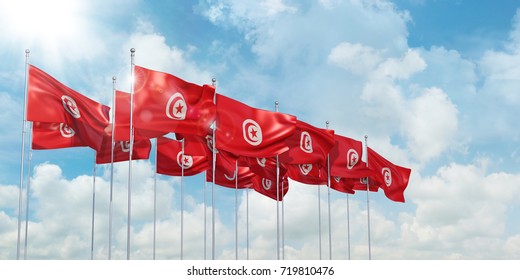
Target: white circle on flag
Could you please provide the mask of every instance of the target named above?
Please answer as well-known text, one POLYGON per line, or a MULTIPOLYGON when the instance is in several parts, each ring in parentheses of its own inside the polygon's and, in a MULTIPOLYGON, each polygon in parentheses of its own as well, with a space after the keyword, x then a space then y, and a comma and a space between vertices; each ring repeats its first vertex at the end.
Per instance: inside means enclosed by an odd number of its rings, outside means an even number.
POLYGON ((382 169, 382 173, 386 187, 390 187, 392 183, 392 177, 391 170, 388 168, 386 167, 382 169))
POLYGON ((177 154, 177 161, 178 165, 182 168, 187 169, 191 168, 193 165, 193 157, 189 155, 186 155, 182 156, 182 151, 177 154))
POLYGON ((347 153, 347 169, 351 169, 357 164, 359 160, 359 156, 356 150, 354 149, 349 149, 347 153))
POLYGON ((186 117, 187 109, 187 105, 184 98, 182 94, 178 92, 175 92, 169 99, 166 106, 166 114, 168 118, 175 120, 184 120, 186 117))
POLYGON ((206 138, 206 142, 209 149, 210 150, 215 151, 213 152, 218 153, 218 149, 214 148, 213 150, 213 137, 210 135, 208 135, 204 138, 206 138))
POLYGON ((299 164, 298 166, 300 170, 303 175, 308 175, 312 169, 313 168, 312 164, 299 164))
POLYGON ((262 130, 259 124, 253 120, 250 119, 246 119, 242 124, 243 128, 243 137, 245 141, 251 145, 256 146, 257 146, 261 144, 263 139, 262 134, 262 130))
POLYGON ((130 151, 130 141, 120 141, 121 150, 126 153, 130 151))
POLYGON ((312 143, 312 139, 310 135, 307 131, 303 131, 301 134, 300 145, 301 150, 307 153, 312 153, 313 151, 312 143))
POLYGON ((266 166, 266 160, 267 162, 266 158, 256 158, 257 162, 259 165, 259 166, 264 167, 266 166))
POLYGON ((75 135, 75 131, 69 126, 67 124, 61 123, 60 124, 60 132, 62 136, 66 138, 70 138, 74 136, 75 135))
POLYGON ((272 181, 270 179, 262 178, 262 185, 265 190, 270 190, 270 189, 272 186, 272 181))
POLYGON ((76 118, 76 119, 81 117, 80 112, 75 101, 72 97, 65 95, 64 95, 61 97, 62 103, 65 109, 72 117, 76 118))

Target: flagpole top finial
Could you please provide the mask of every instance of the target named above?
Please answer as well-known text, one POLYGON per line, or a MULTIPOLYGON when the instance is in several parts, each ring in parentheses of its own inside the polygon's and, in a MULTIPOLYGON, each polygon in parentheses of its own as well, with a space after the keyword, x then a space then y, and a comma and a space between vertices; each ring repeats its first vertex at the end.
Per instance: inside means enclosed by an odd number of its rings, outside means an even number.
POLYGON ((279 104, 279 102, 277 101, 275 101, 275 105, 278 106, 279 104))
POLYGON ((130 51, 132 54, 135 53, 135 48, 131 48, 130 51))
POLYGON ((29 48, 28 50, 27 48, 25 51, 26 54, 29 54, 30 52, 29 48))
POLYGON ((113 76, 112 79, 114 81, 116 81, 117 77, 116 79, 116 76, 113 76))
POLYGON ((212 83, 215 83, 216 82, 216 78, 212 78, 212 83))
POLYGON ((364 137, 366 141, 368 139, 368 135, 366 135, 364 137))

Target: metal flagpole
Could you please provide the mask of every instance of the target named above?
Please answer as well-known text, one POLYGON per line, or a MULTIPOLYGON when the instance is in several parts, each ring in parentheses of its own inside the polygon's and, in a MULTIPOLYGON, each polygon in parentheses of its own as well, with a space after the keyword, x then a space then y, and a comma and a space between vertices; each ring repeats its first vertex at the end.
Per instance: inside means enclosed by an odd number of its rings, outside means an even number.
POLYGON ((155 160, 154 185, 154 194, 153 198, 154 202, 153 201, 154 207, 154 212, 153 237, 153 260, 157 259, 156 258, 156 226, 157 208, 156 204, 157 200, 157 139, 156 137, 155 146, 155 160))
POLYGON ((91 260, 93 260, 94 256, 94 231, 95 211, 95 201, 96 181, 96 162, 97 152, 95 151, 93 171, 93 185, 92 204, 92 213, 91 224, 92 222, 91 229, 91 260))
MULTIPOLYGON (((26 203, 25 224, 25 229, 24 250, 24 260, 28 259, 27 258, 27 253, 28 231, 29 209, 29 205, 30 201, 29 199, 30 195, 31 177, 31 170, 32 152, 33 154, 32 145, 32 133, 30 134, 29 147, 29 151, 27 175, 27 180, 26 199, 26 203)), ((28 125, 32 126, 32 123, 28 125)), ((28 130, 32 131, 32 128, 28 130)))
POLYGON ((181 141, 181 148, 182 146, 181 152, 182 150, 181 157, 181 211, 180 215, 181 219, 181 232, 180 237, 181 241, 180 250, 180 259, 183 260, 183 239, 184 225, 183 220, 184 214, 183 216, 184 208, 184 157, 185 141, 184 143, 185 138, 184 137, 181 141))
MULTIPOLYGON (((366 178, 367 182, 366 181, 367 189, 367 215, 368 235, 368 252, 369 260, 371 260, 371 245, 370 226, 370 216, 369 197, 369 181, 368 177, 366 178)), ((366 154, 365 152, 366 158, 366 165, 368 168, 368 146, 367 141, 368 137, 369 136, 365 135, 365 148, 366 154)))
MULTIPOLYGON (((281 221, 282 226, 281 233, 282 237, 281 238, 282 256, 282 260, 285 260, 285 248, 284 225, 284 204, 284 200, 282 196, 282 205, 281 209, 282 223, 281 221)), ((282 194, 283 196, 284 181, 282 181, 282 194)))
POLYGON ((131 244, 130 236, 131 226, 131 200, 132 178, 132 163, 134 138, 133 117, 133 105, 134 83, 134 65, 135 48, 130 48, 131 56, 131 74, 130 107, 130 135, 129 163, 128 186, 128 207, 127 230, 127 260, 131 259, 130 258, 131 244))
POLYGON ((351 248, 350 241, 350 227, 349 202, 349 195, 347 192, 346 196, 347 200, 347 236, 348 254, 348 260, 351 260, 351 256, 350 252, 351 248))
POLYGON ((236 160, 235 163, 236 167, 235 165, 235 259, 238 260, 238 160, 236 160))
POLYGON ((26 48, 25 52, 26 56, 25 66, 24 99, 23 111, 22 124, 22 132, 21 155, 20 180, 19 193, 18 218, 17 246, 17 260, 21 259, 20 258, 20 250, 21 228, 21 224, 23 201, 23 181, 24 169, 25 147, 25 140, 27 121, 26 117, 27 105, 27 99, 28 89, 27 91, 28 83, 28 78, 29 56, 30 50, 26 48))
POLYGON ((319 242, 319 259, 322 260, 322 245, 321 226, 321 198, 320 187, 319 185, 317 186, 318 192, 318 224, 319 242))
MULTIPOLYGON (((215 260, 215 191, 216 169, 216 130, 217 126, 216 124, 216 120, 215 120, 213 129, 212 142, 212 149, 213 159, 212 166, 213 170, 212 175, 212 260, 215 260)), ((216 80, 214 77, 212 80, 212 84, 216 89, 216 80)), ((216 93, 215 91, 214 100, 215 105, 216 103, 216 93)))
POLYGON ((249 260, 249 189, 246 189, 246 259, 249 260))
POLYGON ((114 76, 112 77, 113 83, 113 107, 114 109, 112 113, 112 124, 111 147, 111 156, 110 175, 110 179, 109 202, 109 234, 108 255, 108 259, 111 260, 112 238, 112 226, 113 220, 112 222, 113 202, 113 182, 114 164, 114 160, 115 130, 115 117, 117 108, 116 107, 116 93, 115 87, 117 78, 114 76))
MULTIPOLYGON (((276 228, 277 248, 277 259, 280 260, 280 237, 279 222, 279 187, 280 189, 279 182, 280 173, 279 166, 279 159, 277 154, 276 157, 276 193, 277 191, 276 198, 276 206, 277 220, 276 218, 277 224, 276 228)), ((275 111, 278 112, 279 101, 275 101, 275 111)))
POLYGON ((206 179, 207 171, 205 171, 204 180, 203 192, 204 206, 204 214, 203 212, 204 220, 204 260, 208 259, 207 258, 207 216, 206 211, 207 211, 206 192, 207 184, 206 179))
MULTIPOLYGON (((331 230, 332 232, 331 223, 331 206, 330 197, 331 193, 330 188, 331 190, 331 185, 330 178, 331 180, 330 173, 330 154, 328 154, 327 157, 327 172, 328 176, 327 176, 328 196, 328 219, 329 249, 329 260, 332 260, 332 237, 331 230)), ((329 126, 329 121, 326 121, 326 127, 328 130, 329 126)))

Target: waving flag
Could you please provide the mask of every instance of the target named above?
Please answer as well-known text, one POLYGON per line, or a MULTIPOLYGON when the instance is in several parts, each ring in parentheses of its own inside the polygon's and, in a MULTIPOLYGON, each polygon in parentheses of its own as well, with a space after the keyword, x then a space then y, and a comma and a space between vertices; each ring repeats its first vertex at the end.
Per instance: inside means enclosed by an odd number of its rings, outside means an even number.
POLYGON ((290 137, 285 140, 290 149, 286 152, 280 154, 279 158, 280 162, 288 164, 319 163, 325 164, 329 152, 335 143, 334 134, 334 130, 322 129, 318 128, 304 122, 297 120, 296 123, 296 132, 290 137))
POLYGON ((32 148, 37 150, 50 149, 55 149, 75 147, 79 147, 88 146, 88 144, 83 142, 83 141, 76 133, 71 127, 66 124, 60 123, 51 123, 33 122, 32 131, 32 148))
MULTIPOLYGON (((151 146, 150 140, 146 139, 139 140, 135 140, 133 144, 132 155, 132 160, 148 159, 150 154, 151 146)), ((112 162, 112 158, 111 135, 107 135, 104 139, 104 143, 101 149, 97 152, 96 157, 96 164, 106 164, 112 162)), ((115 141, 114 146, 114 153, 113 162, 117 162, 128 161, 130 157, 130 145, 129 141, 115 141)))
POLYGON ((335 143, 330 152, 330 162, 331 176, 336 176, 344 178, 360 178, 367 177, 373 174, 373 171, 366 167, 365 163, 361 161, 362 152, 363 150, 361 142, 353 139, 338 135, 334 135, 335 143))
POLYGON ((56 123, 62 123, 67 125, 74 130, 77 135, 82 139, 83 143, 96 150, 100 149, 103 143, 103 137, 106 133, 105 130, 109 124, 109 107, 96 102, 64 85, 45 72, 32 65, 29 66, 28 89, 27 116, 27 120, 35 122, 56 123))
POLYGON ((321 170, 322 168, 317 164, 299 164, 297 165, 287 165, 288 171, 288 177, 293 180, 306 184, 315 185, 327 185, 327 180, 326 173, 321 170))
POLYGON ((383 189, 386 196, 391 200, 398 202, 405 202, 404 196, 404 192, 408 184, 409 178, 411 173, 411 169, 399 166, 392 163, 370 148, 368 146, 368 165, 370 169, 374 171, 374 175, 372 177, 383 189))
POLYGON ((215 88, 208 85, 201 86, 187 82, 173 75, 136 66, 135 67, 134 102, 134 113, 133 118, 135 128, 147 130, 156 131, 159 136, 170 132, 174 132, 198 135, 205 135, 209 129, 211 124, 215 119, 215 111, 214 98, 215 88))
POLYGON ((257 157, 271 157, 286 151, 289 149, 284 140, 293 134, 296 129, 296 117, 290 115, 253 108, 240 102, 219 94, 217 94, 216 106, 217 110, 216 137, 216 147, 240 156, 257 157))
POLYGON ((349 194, 353 194, 355 193, 354 188, 354 182, 349 178, 343 178, 336 176, 332 176, 330 179, 331 186, 330 187, 335 190, 341 192, 349 194))
MULTIPOLYGON (((242 189, 245 188, 251 188, 253 185, 251 179, 257 175, 251 171, 248 167, 238 167, 238 175, 236 171, 237 170, 226 170, 217 165, 215 176, 215 184, 225 187, 232 188, 236 188, 236 181, 238 176, 238 188, 242 189)), ((213 170, 210 169, 206 174, 206 182, 213 182, 213 170)))
POLYGON ((182 142, 163 137, 158 138, 157 147, 157 173, 172 176, 180 176, 183 174, 186 176, 190 176, 195 175, 207 170, 211 167, 211 163, 208 158, 209 150, 205 144, 201 142, 195 137, 188 137, 184 137, 184 155, 182 151, 182 142))
POLYGON ((289 188, 289 183, 287 177, 280 177, 278 188, 279 191, 277 196, 276 176, 273 178, 265 177, 257 175, 252 178, 253 187, 255 191, 268 197, 274 200, 282 201, 284 197, 288 192, 289 188))

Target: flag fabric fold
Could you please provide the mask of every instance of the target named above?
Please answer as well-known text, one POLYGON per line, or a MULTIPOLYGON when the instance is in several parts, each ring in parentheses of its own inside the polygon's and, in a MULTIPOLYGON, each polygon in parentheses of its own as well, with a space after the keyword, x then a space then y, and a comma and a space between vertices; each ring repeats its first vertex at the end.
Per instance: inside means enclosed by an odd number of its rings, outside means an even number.
POLYGON ((103 144, 103 137, 109 124, 109 107, 100 103, 96 102, 66 86, 45 72, 32 65, 29 65, 27 112, 27 120, 35 122, 56 123, 62 123, 73 129, 75 133, 86 145, 98 151, 103 144))
POLYGON ((32 129, 32 149, 38 150, 51 149, 55 149, 77 147, 84 147, 88 146, 88 143, 84 143, 82 140, 71 127, 66 124, 60 123, 51 123, 33 122, 32 129))
MULTIPOLYGON (((140 140, 135 140, 133 144, 132 151, 132 160, 140 160, 149 159, 151 148, 151 144, 150 140, 146 139, 142 139, 140 140)), ((96 164, 106 164, 112 162, 112 140, 111 135, 106 135, 104 139, 104 143, 102 147, 96 154, 96 164)), ((130 141, 114 141, 113 162, 117 162, 128 161, 130 157, 130 141)))
POLYGON ((221 149, 240 156, 257 157, 271 157, 284 152, 289 149, 284 140, 293 134, 296 129, 296 117, 290 115, 254 108, 233 99, 217 93, 216 104, 217 115, 216 128, 216 145, 217 149, 221 149))

